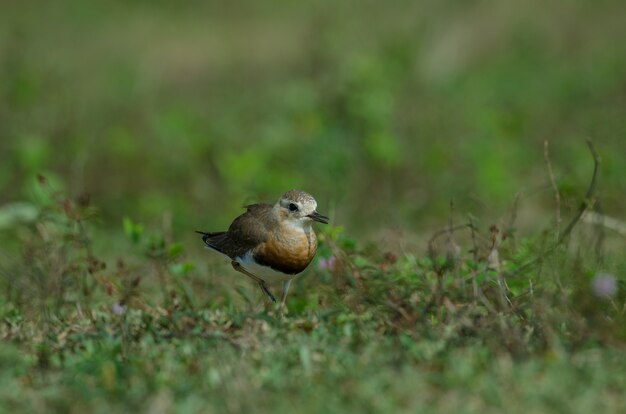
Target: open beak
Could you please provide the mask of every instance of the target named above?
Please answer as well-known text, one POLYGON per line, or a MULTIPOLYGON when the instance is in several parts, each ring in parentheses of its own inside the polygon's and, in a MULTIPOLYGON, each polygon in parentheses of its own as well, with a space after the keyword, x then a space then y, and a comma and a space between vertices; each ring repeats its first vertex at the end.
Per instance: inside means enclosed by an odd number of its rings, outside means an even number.
POLYGON ((329 217, 326 216, 316 211, 315 211, 307 216, 308 217, 317 222, 328 224, 329 222, 329 217))

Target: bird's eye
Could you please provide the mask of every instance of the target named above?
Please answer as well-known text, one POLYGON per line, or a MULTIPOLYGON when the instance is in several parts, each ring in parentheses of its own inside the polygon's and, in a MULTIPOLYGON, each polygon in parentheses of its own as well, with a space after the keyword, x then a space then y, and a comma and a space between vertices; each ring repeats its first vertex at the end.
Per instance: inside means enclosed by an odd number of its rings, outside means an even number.
POLYGON ((298 206, 296 204, 292 203, 291 202, 288 206, 289 211, 293 212, 298 211, 298 206))

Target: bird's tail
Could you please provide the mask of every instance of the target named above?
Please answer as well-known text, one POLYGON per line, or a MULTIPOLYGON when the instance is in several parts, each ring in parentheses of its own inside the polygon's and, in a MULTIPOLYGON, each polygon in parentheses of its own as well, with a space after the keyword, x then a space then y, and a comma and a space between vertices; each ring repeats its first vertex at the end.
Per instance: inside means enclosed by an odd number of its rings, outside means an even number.
POLYGON ((227 232, 224 231, 220 232, 209 232, 197 231, 195 232, 202 235, 202 239, 206 246, 215 250, 221 253, 224 253, 220 247, 220 243, 223 239, 227 232))

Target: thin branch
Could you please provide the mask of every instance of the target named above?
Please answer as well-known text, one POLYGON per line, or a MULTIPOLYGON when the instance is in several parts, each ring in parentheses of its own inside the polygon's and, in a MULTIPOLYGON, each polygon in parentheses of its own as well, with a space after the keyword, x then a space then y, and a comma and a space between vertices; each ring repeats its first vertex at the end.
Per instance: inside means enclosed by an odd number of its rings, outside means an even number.
POLYGON ((518 191, 515 195, 511 208, 511 213, 508 222, 504 231, 508 233, 508 237, 511 245, 514 250, 516 249, 516 241, 515 234, 513 231, 517 218, 518 212, 519 202, 522 194, 518 191))
POLYGON ((473 217, 470 213, 469 218, 469 222, 468 224, 471 231, 472 246, 472 252, 474 260, 477 264, 478 260, 478 254, 479 254, 477 242, 476 237, 476 232, 475 227, 473 221, 473 217))
POLYGON ((585 212, 594 205, 596 196, 596 189, 599 167, 601 160, 591 141, 587 139, 587 144, 594 160, 594 167, 592 177, 585 196, 578 209, 575 215, 571 220, 566 227, 560 234, 556 242, 540 256, 521 266, 515 271, 508 275, 509 277, 517 275, 527 270, 534 265, 543 261, 548 256, 554 252, 565 240, 570 234, 585 212))
MULTIPOLYGON (((595 248, 596 260, 600 263, 604 263, 604 244, 606 237, 606 230, 601 220, 600 222, 595 225, 595 234, 596 238, 595 243, 595 248)), ((600 202, 598 201, 595 206, 596 213, 603 217, 605 216, 602 213, 602 207, 600 202)), ((584 221, 585 215, 580 219, 584 221)))
POLYGON ((429 247, 433 245, 436 239, 444 235, 448 235, 455 232, 469 228, 474 227, 470 224, 461 224, 463 225, 459 225, 452 227, 453 228, 447 227, 437 232, 431 237, 428 243, 429 247))
POLYGON ((553 171, 549 155, 549 144, 547 140, 544 143, 544 157, 547 167, 549 177, 552 188, 554 192, 555 200, 555 220, 556 230, 555 235, 557 242, 560 234, 561 216, 561 204, 560 195, 553 172, 553 171))
POLYGON ((591 207, 595 204, 596 190, 597 178, 599 170, 599 167, 601 160, 591 141, 587 139, 587 143, 594 160, 594 168, 591 181, 584 199, 581 203, 575 216, 561 234, 555 246, 553 246, 552 250, 557 248, 571 232, 587 209, 591 207))

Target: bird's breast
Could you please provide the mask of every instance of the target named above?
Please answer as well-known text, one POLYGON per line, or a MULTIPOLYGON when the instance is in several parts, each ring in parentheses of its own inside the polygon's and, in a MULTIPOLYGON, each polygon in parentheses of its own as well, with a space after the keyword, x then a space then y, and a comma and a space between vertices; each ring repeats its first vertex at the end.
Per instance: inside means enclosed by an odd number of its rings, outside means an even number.
POLYGON ((274 232, 271 232, 267 240, 255 249, 254 254, 254 258, 259 264, 270 267, 275 270, 288 274, 297 274, 305 270, 312 260, 315 254, 317 247, 317 239, 313 230, 309 228, 308 230, 301 229, 285 226, 274 232))

